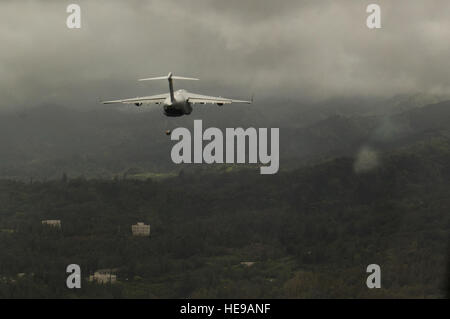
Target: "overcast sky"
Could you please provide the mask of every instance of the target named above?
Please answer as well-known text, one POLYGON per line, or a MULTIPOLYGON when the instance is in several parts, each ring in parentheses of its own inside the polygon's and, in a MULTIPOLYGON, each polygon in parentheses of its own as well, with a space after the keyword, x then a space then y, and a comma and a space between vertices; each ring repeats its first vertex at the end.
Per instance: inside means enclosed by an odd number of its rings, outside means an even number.
POLYGON ((176 89, 182 87, 198 93, 220 95, 237 98, 248 98, 252 91, 261 98, 295 97, 318 99, 344 95, 387 96, 403 93, 421 92, 447 94, 450 90, 450 0, 373 1, 351 0, 330 1, 216 0, 175 1, 165 0, 129 0, 125 1, 103 0, 20 0, 0 0, 0 82, 1 108, 12 106, 28 106, 51 103, 81 107, 94 105, 98 98, 122 98, 167 92, 167 83, 137 83, 137 78, 164 75, 171 71, 178 75, 200 77, 200 82, 175 82, 176 89), (371 3, 379 3, 382 9, 382 30, 369 30, 366 25, 366 6, 371 3), (80 4, 82 11, 82 29, 70 31, 66 26, 66 6, 71 3, 80 4))

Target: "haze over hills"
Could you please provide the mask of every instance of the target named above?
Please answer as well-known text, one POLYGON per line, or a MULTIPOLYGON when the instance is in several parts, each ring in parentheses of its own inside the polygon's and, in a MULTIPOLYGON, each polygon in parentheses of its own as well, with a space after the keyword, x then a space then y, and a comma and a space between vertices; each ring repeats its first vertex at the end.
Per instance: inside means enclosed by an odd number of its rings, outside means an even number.
POLYGON ((96 109, 80 111, 55 105, 41 106, 17 112, 4 113, 0 119, 0 148, 2 156, 0 174, 1 178, 26 179, 48 179, 59 178, 65 173, 73 177, 110 177, 122 174, 130 170, 135 173, 178 171, 189 166, 177 166, 170 161, 170 150, 175 143, 163 133, 166 129, 182 126, 192 129, 193 119, 203 119, 203 127, 276 127, 282 118, 284 124, 280 128, 280 156, 282 169, 295 167, 304 162, 332 156, 355 155, 363 146, 383 150, 419 140, 428 134, 447 134, 450 128, 450 101, 420 107, 410 98, 390 99, 381 111, 376 108, 380 101, 365 100, 333 101, 315 105, 291 105, 287 101, 285 107, 232 106, 228 107, 198 107, 190 117, 167 120, 158 109, 118 108, 107 108, 100 106, 96 109))

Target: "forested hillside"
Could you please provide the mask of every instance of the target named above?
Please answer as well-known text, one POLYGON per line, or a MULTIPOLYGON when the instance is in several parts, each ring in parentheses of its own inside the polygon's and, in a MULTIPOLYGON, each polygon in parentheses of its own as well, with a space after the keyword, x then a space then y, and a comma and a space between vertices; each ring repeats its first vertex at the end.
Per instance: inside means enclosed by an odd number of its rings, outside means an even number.
POLYGON ((256 168, 236 170, 226 167, 194 172, 182 172, 177 176, 161 180, 141 180, 120 178, 109 180, 63 178, 46 182, 1 181, 0 187, 0 297, 83 297, 196 298, 274 298, 327 297, 336 298, 409 297, 420 298, 444 297, 446 293, 450 224, 450 140, 446 134, 435 132, 403 147, 378 153, 376 163, 358 171, 354 157, 336 157, 271 176, 261 176, 256 168), (82 289, 75 291, 67 290, 65 267, 73 263, 80 264, 84 278, 97 269, 118 268, 118 284, 104 286, 83 282, 82 289), (370 290, 366 287, 366 266, 374 263, 382 266, 382 288, 370 290), (151 236, 147 238, 131 237, 130 225, 140 221, 151 224, 151 236), (41 226, 41 219, 59 219, 63 222, 61 231, 41 226), (240 262, 255 262, 251 267, 240 262))
POLYGON ((70 177, 109 178, 120 175, 146 175, 178 172, 179 168, 171 162, 170 151, 175 142, 165 135, 164 130, 182 126, 191 129, 194 119, 202 119, 204 128, 211 127, 280 127, 280 148, 281 168, 295 168, 305 162, 315 162, 319 159, 340 156, 353 156, 360 148, 368 145, 384 150, 415 142, 430 132, 450 129, 450 101, 419 107, 416 100, 427 101, 432 99, 420 97, 400 98, 385 101, 360 99, 334 100, 318 104, 279 102, 266 105, 262 101, 249 106, 197 106, 190 117, 167 119, 159 109, 151 110, 131 106, 120 109, 96 105, 86 110, 80 110, 48 105, 10 112, 1 112, 0 117, 0 179, 45 180, 58 178, 65 173, 70 177))

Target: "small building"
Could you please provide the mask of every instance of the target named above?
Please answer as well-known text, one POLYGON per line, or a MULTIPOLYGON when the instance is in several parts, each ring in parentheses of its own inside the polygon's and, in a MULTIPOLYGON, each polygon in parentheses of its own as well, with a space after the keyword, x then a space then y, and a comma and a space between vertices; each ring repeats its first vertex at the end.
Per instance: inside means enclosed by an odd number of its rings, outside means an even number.
POLYGON ((96 282, 100 284, 116 283, 117 281, 117 274, 113 274, 118 270, 114 269, 101 269, 96 271, 95 270, 94 274, 89 276, 89 281, 92 282, 96 282))
POLYGON ((255 263, 256 262, 244 261, 246 262, 241 262, 240 264, 245 266, 248 267, 252 267, 255 263))
POLYGON ((150 236, 150 225, 147 225, 142 222, 139 222, 135 225, 131 225, 133 237, 134 236, 142 236, 146 237, 150 236))
POLYGON ((53 226, 51 227, 61 228, 61 220, 42 220, 42 224, 44 225, 53 226))

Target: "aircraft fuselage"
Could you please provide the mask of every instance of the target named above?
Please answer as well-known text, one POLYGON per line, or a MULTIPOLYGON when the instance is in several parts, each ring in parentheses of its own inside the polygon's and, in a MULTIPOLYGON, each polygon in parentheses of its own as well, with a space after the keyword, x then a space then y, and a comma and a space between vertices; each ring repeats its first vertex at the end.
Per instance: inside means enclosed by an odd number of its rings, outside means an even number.
POLYGON ((193 110, 191 104, 187 101, 186 92, 185 90, 179 90, 174 92, 173 96, 173 100, 169 97, 167 97, 163 104, 164 114, 170 117, 176 117, 191 114, 192 110, 193 110))

